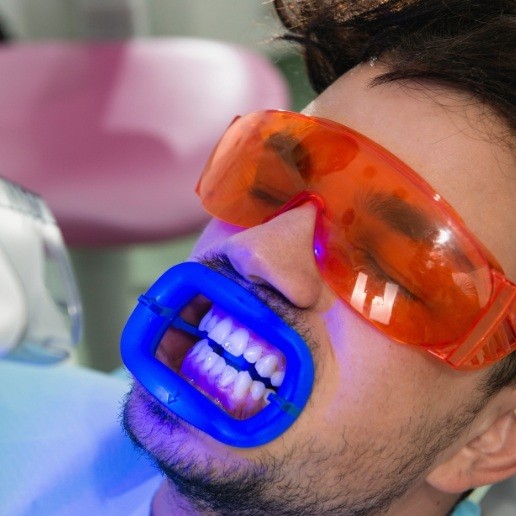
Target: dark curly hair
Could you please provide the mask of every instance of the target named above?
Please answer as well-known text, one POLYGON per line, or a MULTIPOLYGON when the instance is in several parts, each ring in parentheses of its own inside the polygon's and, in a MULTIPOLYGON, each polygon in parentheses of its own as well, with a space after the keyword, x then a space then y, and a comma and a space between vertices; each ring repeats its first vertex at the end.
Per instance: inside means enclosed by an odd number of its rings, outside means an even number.
POLYGON ((318 94, 343 74, 359 63, 381 56, 389 71, 379 77, 378 82, 387 82, 407 79, 430 81, 471 94, 492 108, 505 120, 512 131, 516 130, 516 90, 514 86, 516 73, 516 2, 512 0, 360 0, 356 1, 336 0, 275 0, 275 6, 280 19, 288 31, 282 38, 301 44, 312 86, 318 94))
MULTIPOLYGON (((274 4, 279 17, 287 31, 281 38, 300 44, 312 86, 317 93, 323 91, 339 77, 359 63, 380 58, 387 71, 376 78, 373 84, 407 80, 433 83, 463 92, 492 109, 507 125, 509 138, 513 141, 516 128, 516 0, 275 0, 274 4)), ((513 353, 491 369, 487 378, 481 387, 486 400, 503 388, 516 386, 516 353, 513 353)))

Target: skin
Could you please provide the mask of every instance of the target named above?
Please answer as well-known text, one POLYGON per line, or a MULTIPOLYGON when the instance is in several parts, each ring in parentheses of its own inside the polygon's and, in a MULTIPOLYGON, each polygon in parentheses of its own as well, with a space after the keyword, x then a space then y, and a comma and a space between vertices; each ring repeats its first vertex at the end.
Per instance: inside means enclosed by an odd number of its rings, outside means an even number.
MULTIPOLYGON (((315 217, 315 207, 308 203, 246 231, 213 219, 194 249, 193 260, 216 254, 226 255, 237 272, 253 284, 271 286, 289 301, 281 315, 291 317, 311 347, 316 365, 316 380, 311 400, 295 424, 279 438, 260 448, 238 449, 226 446, 182 423, 170 422, 161 411, 152 410, 148 397, 137 385, 126 406, 126 422, 132 434, 164 465, 174 463, 187 470, 193 483, 201 484, 196 473, 207 473, 211 480, 235 479, 235 486, 217 486, 221 490, 246 484, 241 475, 253 473, 267 481, 248 499, 239 494, 220 513, 269 514, 446 514, 463 490, 504 479, 516 473, 516 391, 507 388, 482 406, 477 386, 488 372, 457 372, 425 353, 394 343, 360 319, 323 283, 313 258, 312 241, 315 217), (253 498, 263 504, 251 510, 253 498)), ((515 205, 514 162, 509 147, 498 141, 502 123, 483 107, 454 92, 429 86, 392 84, 370 87, 369 83, 382 69, 364 64, 345 74, 306 108, 305 112, 346 124, 380 143, 420 173, 453 207, 496 258, 512 281, 516 276, 513 241, 508 237, 516 232, 512 209, 515 205)), ((215 507, 184 495, 182 478, 177 487, 165 480, 153 503, 154 514, 217 514, 215 507)), ((208 495, 200 490, 200 500, 208 495)))

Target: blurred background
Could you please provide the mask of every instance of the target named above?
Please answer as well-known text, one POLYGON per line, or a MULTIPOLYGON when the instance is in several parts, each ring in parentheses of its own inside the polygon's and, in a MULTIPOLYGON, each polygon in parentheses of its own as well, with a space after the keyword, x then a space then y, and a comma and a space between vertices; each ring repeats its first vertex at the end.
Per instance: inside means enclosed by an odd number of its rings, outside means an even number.
POLYGON ((267 56, 280 68, 292 88, 292 108, 301 109, 313 98, 313 93, 305 78, 303 66, 299 57, 291 46, 273 41, 282 31, 269 0, 61 0, 0 0, 0 24, 6 36, 19 41, 72 40, 115 40, 131 38, 160 38, 174 36, 198 37, 233 43, 250 48, 267 56))
MULTIPOLYGON (((264 107, 282 107, 300 111, 315 95, 307 82, 301 60, 293 47, 273 40, 282 31, 269 1, 253 0, 0 0, 0 31, 4 48, 20 45, 44 45, 50 42, 70 43, 99 42, 164 41, 181 37, 205 39, 247 49, 265 58, 278 71, 288 90, 288 105, 264 107)), ((121 365, 118 355, 118 339, 125 320, 134 306, 137 298, 166 269, 187 257, 198 235, 200 228, 173 236, 152 238, 144 242, 137 238, 124 240, 123 244, 82 245, 80 241, 65 238, 76 274, 83 303, 85 325, 81 341, 73 357, 73 362, 109 372, 121 365)), ((55 209, 50 198, 31 184, 23 184, 46 197, 51 209, 55 209)), ((2 163, 0 155, 0 174, 9 175, 9 163, 2 163)), ((9 78, 0 66, 0 84, 9 78)), ((61 220, 59 211, 55 214, 61 226, 70 222, 61 220)), ((202 86, 208 93, 212 83, 208 80, 202 86)), ((74 195, 73 191, 61 191, 59 195, 74 195)), ((198 176, 200 170, 189 172, 198 176)), ((6 127, 0 136, 5 138, 6 127)))

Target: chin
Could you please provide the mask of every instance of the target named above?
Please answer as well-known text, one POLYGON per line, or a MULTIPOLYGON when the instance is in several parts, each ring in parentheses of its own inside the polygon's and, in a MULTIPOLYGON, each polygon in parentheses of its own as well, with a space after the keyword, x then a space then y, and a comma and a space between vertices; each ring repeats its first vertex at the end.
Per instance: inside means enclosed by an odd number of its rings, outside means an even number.
POLYGON ((222 444, 186 422, 167 409, 140 385, 136 380, 125 402, 122 416, 124 429, 135 445, 147 453, 160 467, 176 461, 195 463, 202 459, 213 460, 216 456, 227 458, 231 450, 238 451, 230 447, 222 444))

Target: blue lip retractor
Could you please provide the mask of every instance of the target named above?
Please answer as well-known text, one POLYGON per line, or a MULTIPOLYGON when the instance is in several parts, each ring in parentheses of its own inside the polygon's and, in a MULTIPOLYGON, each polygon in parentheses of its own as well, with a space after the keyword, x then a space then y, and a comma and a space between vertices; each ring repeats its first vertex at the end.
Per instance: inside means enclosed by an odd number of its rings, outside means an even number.
POLYGON ((314 364, 309 350, 303 339, 275 313, 239 284, 216 272, 198 263, 186 262, 173 267, 163 274, 139 300, 122 333, 121 352, 124 363, 138 381, 157 399, 166 407, 187 422, 223 443, 238 447, 253 447, 262 445, 278 437, 292 425, 303 409, 311 393, 314 376, 314 364), (173 327, 188 331, 201 339, 199 330, 181 319, 180 314, 184 307, 197 295, 202 295, 243 325, 280 350, 286 358, 285 377, 277 392, 269 395, 269 404, 257 414, 247 419, 239 420, 234 418, 199 391, 185 379, 156 358, 155 353, 167 329, 173 327))

